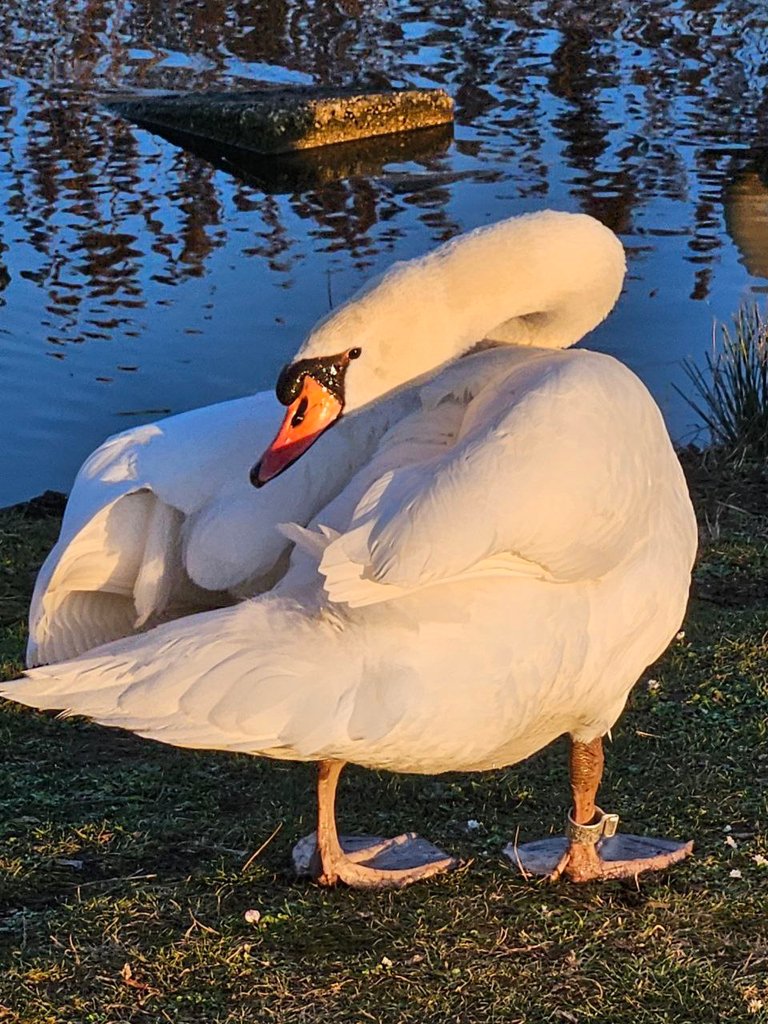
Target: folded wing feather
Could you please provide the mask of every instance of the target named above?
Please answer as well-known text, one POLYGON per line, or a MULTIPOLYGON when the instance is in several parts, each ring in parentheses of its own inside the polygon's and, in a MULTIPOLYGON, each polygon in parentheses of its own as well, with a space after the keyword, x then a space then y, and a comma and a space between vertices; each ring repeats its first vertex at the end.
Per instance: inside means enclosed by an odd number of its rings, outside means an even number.
POLYGON ((320 565, 330 599, 355 606, 384 601, 448 580, 498 575, 532 575, 555 583, 600 578, 640 540, 647 525, 652 489, 650 444, 666 444, 659 414, 642 384, 614 359, 588 352, 562 352, 540 362, 517 367, 469 401, 456 442, 425 461, 390 470, 373 482, 359 503, 347 530, 325 548, 320 565), (617 410, 616 388, 627 397, 617 410))

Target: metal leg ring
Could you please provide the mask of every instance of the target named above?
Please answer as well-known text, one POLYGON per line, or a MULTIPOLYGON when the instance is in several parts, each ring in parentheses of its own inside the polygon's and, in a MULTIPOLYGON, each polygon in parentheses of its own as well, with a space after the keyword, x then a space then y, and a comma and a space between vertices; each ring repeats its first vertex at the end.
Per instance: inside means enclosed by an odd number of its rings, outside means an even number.
POLYGON ((572 816, 572 812, 569 812, 565 833, 568 839, 573 842, 585 845, 594 845, 604 838, 609 838, 615 835, 618 828, 619 820, 618 814, 604 812, 601 808, 596 807, 594 820, 587 824, 577 823, 572 816))

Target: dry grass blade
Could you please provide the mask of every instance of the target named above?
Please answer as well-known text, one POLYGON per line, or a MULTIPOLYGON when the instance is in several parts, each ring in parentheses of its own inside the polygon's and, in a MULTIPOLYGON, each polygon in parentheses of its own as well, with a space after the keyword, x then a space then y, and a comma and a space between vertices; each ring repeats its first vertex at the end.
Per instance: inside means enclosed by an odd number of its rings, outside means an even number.
POLYGON ((250 856, 241 869, 241 873, 245 873, 251 865, 269 845, 281 830, 283 826, 282 820, 274 829, 270 835, 250 856))

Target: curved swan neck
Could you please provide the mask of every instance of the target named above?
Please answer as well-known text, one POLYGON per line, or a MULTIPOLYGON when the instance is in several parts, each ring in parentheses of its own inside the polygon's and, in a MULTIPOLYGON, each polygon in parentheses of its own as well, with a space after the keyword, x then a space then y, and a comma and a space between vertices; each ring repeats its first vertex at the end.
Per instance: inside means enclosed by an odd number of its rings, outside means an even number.
POLYGON ((363 356, 348 370, 346 408, 356 408, 402 384, 459 357, 483 339, 504 343, 563 348, 575 343, 604 319, 619 297, 625 270, 624 250, 614 233, 587 215, 546 211, 509 219, 462 235, 423 257, 395 265, 320 323, 307 339, 295 358, 321 357, 359 345, 363 356))

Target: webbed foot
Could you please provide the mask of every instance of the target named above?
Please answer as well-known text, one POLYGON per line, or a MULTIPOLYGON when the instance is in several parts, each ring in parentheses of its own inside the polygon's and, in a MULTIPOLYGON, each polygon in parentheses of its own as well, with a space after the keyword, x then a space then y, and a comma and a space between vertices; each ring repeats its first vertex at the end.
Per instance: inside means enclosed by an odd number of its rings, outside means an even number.
POLYGON ((552 882, 563 876, 575 882, 635 877, 643 872, 667 869, 692 854, 693 843, 617 833, 618 815, 607 815, 597 807, 595 818, 590 824, 578 824, 569 816, 566 835, 519 845, 508 844, 503 853, 526 875, 546 876, 552 882))
POLYGON ((298 841, 293 851, 293 860, 297 874, 312 877, 321 885, 332 886, 341 882, 353 888, 368 889, 402 888, 415 882, 449 870, 457 866, 458 861, 415 833, 406 833, 391 839, 368 836, 339 837, 339 850, 329 849, 322 858, 317 847, 316 832, 298 841))

